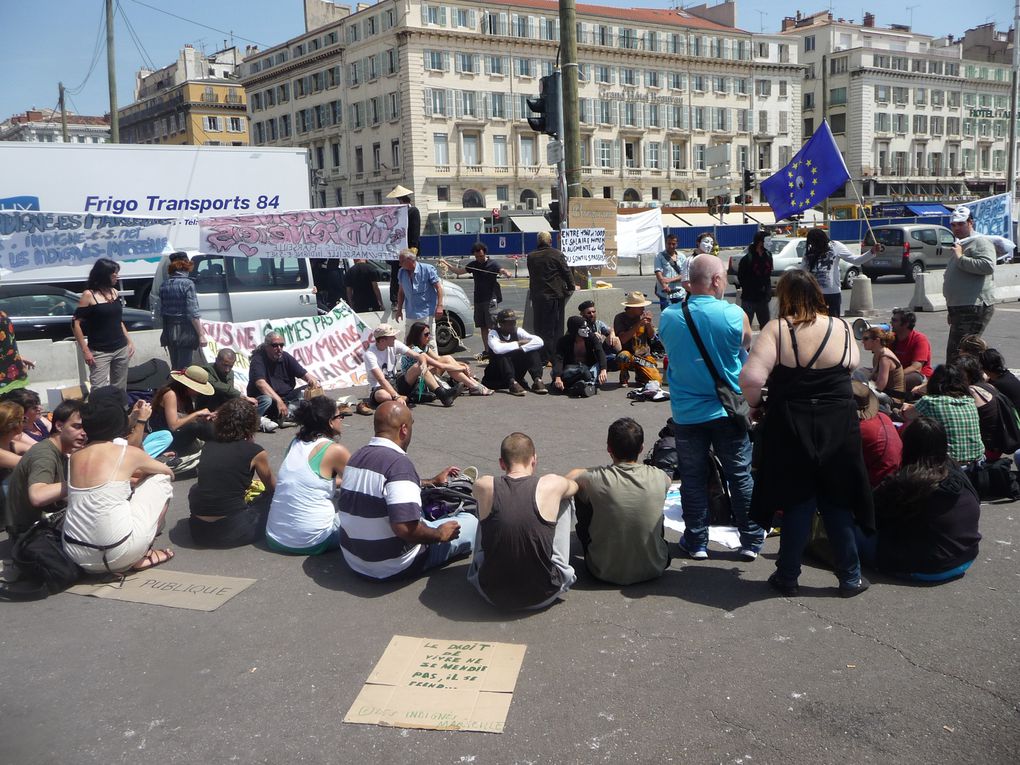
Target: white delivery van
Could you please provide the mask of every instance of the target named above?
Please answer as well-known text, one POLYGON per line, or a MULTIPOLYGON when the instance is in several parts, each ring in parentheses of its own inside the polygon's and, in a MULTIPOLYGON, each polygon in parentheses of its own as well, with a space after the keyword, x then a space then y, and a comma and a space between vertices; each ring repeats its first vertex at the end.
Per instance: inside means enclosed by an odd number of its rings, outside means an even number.
MULTIPOLYGON (((0 210, 106 214, 177 219, 169 242, 173 249, 197 253, 199 240, 197 217, 309 209, 310 205, 308 150, 255 147, 83 144, 0 142, 0 210)), ((83 289, 90 265, 34 269, 12 272, 0 268, 0 284, 54 284, 77 292, 83 289)), ((150 258, 122 261, 121 285, 131 305, 148 306, 149 290, 160 258, 150 258)))

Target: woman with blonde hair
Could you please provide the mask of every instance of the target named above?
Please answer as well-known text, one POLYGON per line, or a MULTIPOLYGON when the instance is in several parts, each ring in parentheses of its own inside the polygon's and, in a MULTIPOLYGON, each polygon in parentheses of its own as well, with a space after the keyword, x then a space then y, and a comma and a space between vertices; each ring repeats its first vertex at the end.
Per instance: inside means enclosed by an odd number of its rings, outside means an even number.
POLYGON ((754 414, 760 414, 763 403, 763 386, 768 389, 767 410, 760 422, 761 457, 752 497, 751 518, 764 528, 770 528, 775 510, 784 510, 777 569, 768 584, 786 596, 797 594, 801 560, 816 512, 820 512, 833 550, 840 597, 853 597, 870 586, 862 576, 854 532, 855 522, 869 534, 874 528, 874 504, 863 457, 857 406, 852 394, 850 373, 859 363, 859 353, 849 325, 841 319, 827 315, 826 301, 816 279, 806 271, 792 270, 782 277, 777 285, 778 318, 768 322, 755 343, 740 375, 740 386, 754 414))
POLYGON ((871 372, 868 382, 878 396, 880 402, 893 409, 898 408, 902 405, 906 395, 903 366, 892 350, 896 338, 894 332, 873 326, 865 330, 861 338, 864 349, 873 353, 871 372))

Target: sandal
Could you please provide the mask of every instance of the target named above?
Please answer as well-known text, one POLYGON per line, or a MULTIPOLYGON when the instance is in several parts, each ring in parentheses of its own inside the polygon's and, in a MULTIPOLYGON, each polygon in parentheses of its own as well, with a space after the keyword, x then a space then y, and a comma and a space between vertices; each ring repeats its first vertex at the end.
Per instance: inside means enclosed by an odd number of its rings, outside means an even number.
POLYGON ((175 554, 170 548, 163 550, 150 549, 143 558, 130 568, 135 571, 140 571, 149 569, 167 562, 174 558, 175 554))
POLYGON ((489 396, 493 395, 493 390, 488 388, 483 385, 479 385, 478 387, 474 388, 470 391, 470 396, 489 396))

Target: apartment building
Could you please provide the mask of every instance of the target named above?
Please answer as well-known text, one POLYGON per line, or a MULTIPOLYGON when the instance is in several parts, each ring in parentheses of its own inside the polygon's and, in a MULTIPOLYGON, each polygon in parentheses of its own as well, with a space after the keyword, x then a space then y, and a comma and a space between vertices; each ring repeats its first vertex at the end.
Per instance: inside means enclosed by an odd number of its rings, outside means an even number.
POLYGON ((243 55, 236 47, 228 47, 207 56, 187 44, 180 52, 176 62, 157 71, 141 70, 136 74, 134 102, 118 110, 121 139, 123 143, 187 145, 247 145, 249 140, 247 110, 244 89, 236 75, 243 55))
MULTIPOLYGON (((1007 171, 1010 86, 1010 70, 1007 65, 964 59, 959 41, 914 33, 905 25, 877 27, 875 14, 865 13, 862 23, 836 18, 826 11, 810 15, 783 19, 782 37, 797 42, 801 62, 806 66, 801 112, 805 141, 826 117, 858 191, 867 199, 964 199, 1005 192, 1008 187, 1007 171)), ((832 197, 854 198, 850 184, 832 197)))
MULTIPOLYGON (((313 168, 313 198, 319 206, 378 204, 397 182, 415 190, 418 208, 432 212, 465 208, 544 207, 557 196, 555 168, 547 163, 548 138, 529 129, 527 99, 538 95, 540 77, 554 72, 560 35, 558 4, 552 0, 503 0, 436 3, 417 0, 386 0, 349 10, 320 0, 306 0, 307 33, 245 58, 241 78, 249 97, 252 144, 308 147, 313 168)), ((758 39, 734 27, 734 4, 726 1, 713 7, 661 10, 579 5, 577 11, 579 102, 583 194, 632 204, 691 203, 706 199, 710 173, 704 158, 708 146, 730 144, 731 189, 737 193, 743 168, 757 169, 762 179, 778 169, 800 144, 800 87, 803 71, 790 40, 776 36, 758 39)))
MULTIPOLYGON (((52 109, 33 109, 14 115, 0 123, 0 141, 47 142, 63 142, 62 120, 60 112, 52 109)), ((68 112, 66 116, 68 135, 68 142, 93 144, 98 143, 107 143, 110 138, 109 118, 105 116, 86 116, 68 112)))

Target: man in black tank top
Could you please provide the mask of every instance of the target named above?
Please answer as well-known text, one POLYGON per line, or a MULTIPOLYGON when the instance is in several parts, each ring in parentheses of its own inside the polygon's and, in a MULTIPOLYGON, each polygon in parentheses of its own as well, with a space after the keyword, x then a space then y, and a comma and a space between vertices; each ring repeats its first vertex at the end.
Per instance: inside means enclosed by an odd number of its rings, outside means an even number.
POLYGON ((566 502, 579 490, 576 482, 555 474, 535 476, 536 454, 533 440, 523 433, 512 433, 502 441, 499 464, 504 471, 504 476, 482 476, 475 482, 473 492, 478 502, 479 528, 474 555, 467 577, 486 600, 497 607, 510 610, 545 608, 563 595, 577 579, 569 561, 572 503, 566 502))

